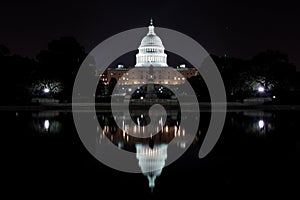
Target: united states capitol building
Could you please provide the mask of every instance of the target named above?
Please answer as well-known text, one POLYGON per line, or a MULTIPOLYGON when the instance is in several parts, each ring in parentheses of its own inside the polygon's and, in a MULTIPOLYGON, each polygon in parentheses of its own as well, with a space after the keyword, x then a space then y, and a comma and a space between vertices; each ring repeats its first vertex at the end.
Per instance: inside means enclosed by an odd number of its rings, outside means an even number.
POLYGON ((199 75, 198 71, 193 68, 188 68, 185 64, 181 64, 176 67, 172 67, 173 70, 169 70, 171 66, 168 65, 168 57, 165 52, 165 48, 162 41, 159 36, 155 32, 155 28, 152 19, 148 27, 148 31, 147 35, 143 38, 138 48, 138 52, 136 55, 136 62, 135 66, 130 66, 126 67, 123 65, 119 65, 113 68, 108 68, 103 75, 98 74, 99 77, 100 75, 100 79, 104 84, 108 84, 113 78, 121 85, 128 86, 136 84, 146 84, 149 79, 153 79, 153 84, 163 84, 172 86, 173 85, 183 84, 186 80, 188 78, 199 75), (136 70, 132 73, 128 72, 132 69, 136 70), (152 73, 150 72, 150 68, 152 68, 152 73), (178 71, 181 74, 178 77, 178 71))

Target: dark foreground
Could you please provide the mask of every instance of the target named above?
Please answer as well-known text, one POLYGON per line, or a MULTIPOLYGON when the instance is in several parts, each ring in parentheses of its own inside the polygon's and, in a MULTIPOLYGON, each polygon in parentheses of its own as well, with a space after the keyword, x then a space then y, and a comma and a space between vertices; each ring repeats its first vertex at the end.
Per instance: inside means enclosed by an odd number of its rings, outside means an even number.
MULTIPOLYGON (((1 111, 2 131, 2 180, 4 184, 3 190, 12 198, 16 195, 20 195, 24 198, 35 197, 42 199, 50 196, 56 198, 62 197, 73 198, 81 195, 85 198, 95 196, 96 199, 138 199, 162 197, 206 198, 207 194, 212 197, 219 195, 223 198, 235 196, 242 199, 250 196, 259 197, 263 194, 269 197, 275 197, 280 194, 286 197, 292 195, 299 196, 300 160, 299 109, 267 110, 229 110, 221 137, 212 152, 203 159, 198 159, 198 151, 201 145, 201 136, 195 141, 181 158, 169 166, 164 168, 161 175, 156 179, 156 185, 153 192, 149 191, 147 178, 142 174, 132 174, 120 172, 103 165, 89 154, 79 139, 73 123, 72 113, 67 110, 48 110, 38 111, 34 109, 25 111, 1 111), (45 129, 45 120, 49 121, 49 128, 45 129)), ((201 125, 200 131, 205 132, 209 118, 209 112, 201 113, 203 126, 201 125)), ((103 116, 109 115, 103 112, 103 116)))

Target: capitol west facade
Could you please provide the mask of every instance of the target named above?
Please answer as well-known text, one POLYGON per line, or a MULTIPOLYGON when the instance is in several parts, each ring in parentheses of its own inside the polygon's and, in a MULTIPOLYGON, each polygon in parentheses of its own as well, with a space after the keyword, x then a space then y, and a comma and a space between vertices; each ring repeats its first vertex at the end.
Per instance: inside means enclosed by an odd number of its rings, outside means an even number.
POLYGON ((108 68, 104 74, 100 75, 100 79, 104 84, 108 84, 113 78, 117 80, 120 85, 128 86, 136 84, 147 84, 149 79, 152 79, 154 84, 176 85, 185 83, 186 79, 195 76, 199 75, 198 71, 193 68, 186 68, 185 63, 171 69, 176 69, 174 70, 167 70, 171 68, 167 63, 167 55, 164 51, 165 49, 162 42, 160 38, 155 32, 152 19, 148 27, 148 31, 147 35, 143 38, 139 47, 136 56, 136 62, 135 66, 127 67, 120 65, 116 68, 108 68), (129 73, 129 70, 135 68, 134 73, 129 73), (154 69, 151 74, 150 68, 154 69), (182 75, 178 76, 178 71, 182 75))

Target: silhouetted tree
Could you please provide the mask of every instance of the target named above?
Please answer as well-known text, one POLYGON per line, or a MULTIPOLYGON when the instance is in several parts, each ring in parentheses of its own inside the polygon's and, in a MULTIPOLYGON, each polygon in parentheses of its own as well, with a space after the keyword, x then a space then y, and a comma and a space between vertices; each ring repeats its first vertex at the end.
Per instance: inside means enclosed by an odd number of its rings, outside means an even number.
POLYGON ((259 77, 262 81, 261 83, 264 87, 272 89, 274 92, 278 93, 284 90, 288 90, 292 87, 294 78, 295 77, 296 67, 288 61, 288 56, 278 51, 268 50, 260 53, 253 57, 251 61, 251 65, 249 74, 253 76, 259 77))
POLYGON ((44 79, 43 80, 37 79, 39 80, 34 81, 29 89, 32 95, 35 96, 42 97, 40 96, 51 97, 59 97, 59 95, 62 91, 63 90, 63 86, 62 83, 57 81, 44 79))
POLYGON ((281 93, 285 91, 289 90, 294 87, 295 83, 295 74, 296 70, 294 65, 288 62, 288 58, 286 54, 281 53, 278 51, 267 50, 258 54, 249 60, 245 60, 233 58, 212 56, 213 59, 218 67, 223 79, 225 86, 227 94, 228 100, 236 100, 259 95, 257 92, 258 87, 261 86, 265 88, 263 95, 268 96, 281 93))
POLYGON ((10 54, 10 50, 5 46, 4 45, 0 45, 0 56, 8 56, 10 54))
POLYGON ((8 48, 0 44, 0 68, 2 76, 0 80, 0 88, 2 96, 1 103, 8 104, 23 104, 29 101, 30 95, 26 89, 30 82, 32 78, 34 73, 37 69, 37 64, 34 60, 24 57, 16 55, 10 55, 10 52, 8 48))
POLYGON ((64 89, 64 98, 71 99, 73 84, 78 70, 83 60, 86 56, 84 49, 74 38, 70 37, 61 37, 60 39, 51 41, 48 45, 48 50, 43 50, 37 55, 37 59, 40 65, 39 76, 40 78, 53 79, 62 82, 64 89))

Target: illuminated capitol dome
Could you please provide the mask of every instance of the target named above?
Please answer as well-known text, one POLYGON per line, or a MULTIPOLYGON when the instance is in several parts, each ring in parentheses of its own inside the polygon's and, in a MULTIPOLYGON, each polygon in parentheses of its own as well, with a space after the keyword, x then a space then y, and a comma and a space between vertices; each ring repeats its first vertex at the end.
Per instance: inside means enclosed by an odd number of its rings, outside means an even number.
POLYGON ((180 64, 175 67, 169 66, 167 63, 167 55, 165 52, 165 48, 161 39, 155 32, 152 18, 148 27, 148 32, 142 39, 140 44, 138 48, 138 52, 136 55, 136 62, 134 66, 129 66, 127 67, 122 64, 118 64, 117 67, 110 67, 102 75, 100 71, 95 75, 100 75, 101 79, 105 85, 108 85, 111 80, 115 79, 120 86, 121 84, 124 91, 119 91, 120 95, 132 85, 143 84, 148 84, 149 79, 153 79, 153 84, 178 85, 183 84, 187 78, 190 78, 199 74, 197 70, 193 68, 187 68, 185 64, 180 64), (129 73, 128 72, 133 69, 135 69, 129 73), (148 71, 152 68, 153 71, 148 71))
POLYGON ((140 45, 138 49, 140 51, 139 52, 136 56, 136 67, 148 67, 152 65, 152 66, 161 67, 167 67, 167 56, 164 52, 164 47, 161 40, 156 34, 154 31, 153 21, 151 18, 150 22, 148 34, 143 38, 140 45))

